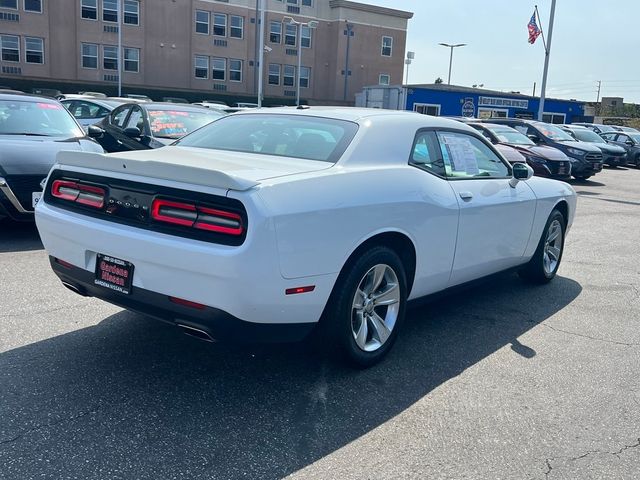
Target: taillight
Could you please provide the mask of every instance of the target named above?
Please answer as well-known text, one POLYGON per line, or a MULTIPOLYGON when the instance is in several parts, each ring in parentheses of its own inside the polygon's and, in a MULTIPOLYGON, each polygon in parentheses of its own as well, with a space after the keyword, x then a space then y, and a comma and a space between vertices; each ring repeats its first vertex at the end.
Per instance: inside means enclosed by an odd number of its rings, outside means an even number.
POLYGON ((193 228, 195 229, 237 236, 244 234, 244 229, 242 217, 238 213, 206 207, 195 204, 185 203, 162 199, 155 199, 152 204, 151 213, 152 219, 156 221, 193 228))
POLYGON ((104 206, 106 194, 106 190, 100 187, 78 183, 74 181, 60 180, 55 180, 52 185, 51 190, 51 195, 56 198, 73 202, 99 209, 104 206))

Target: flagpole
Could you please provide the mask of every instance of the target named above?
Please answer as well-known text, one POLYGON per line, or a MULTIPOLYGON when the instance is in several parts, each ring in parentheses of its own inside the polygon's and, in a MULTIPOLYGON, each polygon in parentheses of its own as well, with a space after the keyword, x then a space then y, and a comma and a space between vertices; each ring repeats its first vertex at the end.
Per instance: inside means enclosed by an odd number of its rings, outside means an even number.
POLYGON ((541 88, 541 94, 539 106, 538 116, 538 120, 542 122, 543 116, 545 99, 546 91, 546 87, 551 47, 553 29, 555 12, 556 0, 552 0, 550 16, 548 38, 548 42, 545 48, 545 59, 542 83, 541 88))
POLYGON ((540 34, 542 38, 543 44, 546 53, 547 48, 547 44, 545 39, 544 32, 537 5, 535 5, 535 12, 540 31, 540 34))

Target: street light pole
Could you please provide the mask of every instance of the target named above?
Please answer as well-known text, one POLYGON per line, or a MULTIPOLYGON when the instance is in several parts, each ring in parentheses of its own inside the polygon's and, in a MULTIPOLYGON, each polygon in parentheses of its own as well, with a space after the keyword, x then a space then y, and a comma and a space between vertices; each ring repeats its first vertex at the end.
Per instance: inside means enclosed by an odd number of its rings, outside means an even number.
POLYGON ((267 0, 259 0, 259 6, 260 12, 258 30, 259 39, 258 46, 259 51, 258 52, 258 107, 262 107, 263 98, 264 96, 263 92, 264 84, 264 53, 265 47, 264 43, 265 15, 265 7, 264 3, 267 0))
POLYGON ((296 37, 297 44, 298 48, 297 63, 297 73, 296 78, 297 82, 296 97, 296 106, 300 106, 301 75, 302 49, 302 28, 306 27, 310 29, 316 29, 319 23, 317 21, 301 22, 297 21, 291 17, 284 17, 283 22, 288 24, 297 26, 298 31, 296 37))
POLYGON ((124 12, 123 9, 123 0, 118 0, 118 6, 117 10, 118 20, 118 50, 117 54, 118 66, 118 96, 122 97, 122 70, 123 59, 124 53, 122 47, 122 28, 124 24, 123 19, 124 12))
POLYGON ((454 48, 466 46, 468 44, 453 44, 439 43, 439 45, 444 46, 448 48, 450 48, 450 60, 449 65, 448 80, 447 84, 450 85, 451 79, 452 66, 453 50, 454 48))

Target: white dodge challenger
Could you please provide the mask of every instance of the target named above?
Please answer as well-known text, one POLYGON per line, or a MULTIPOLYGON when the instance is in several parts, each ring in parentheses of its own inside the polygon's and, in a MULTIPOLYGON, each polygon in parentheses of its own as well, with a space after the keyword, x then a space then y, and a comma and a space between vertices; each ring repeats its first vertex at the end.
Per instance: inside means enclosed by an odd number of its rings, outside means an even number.
POLYGON ((510 165, 479 133, 459 122, 406 112, 344 108, 312 108, 255 110, 224 117, 162 149, 109 155, 81 152, 60 153, 46 183, 43 199, 36 208, 36 222, 52 267, 65 286, 82 295, 92 296, 175 324, 192 335, 209 340, 229 338, 242 341, 294 341, 316 330, 356 365, 369 366, 380 360, 391 348, 402 325, 407 301, 460 285, 503 270, 517 268, 525 279, 545 283, 554 277, 561 261, 565 237, 575 215, 576 195, 567 183, 534 177, 526 164, 510 165))

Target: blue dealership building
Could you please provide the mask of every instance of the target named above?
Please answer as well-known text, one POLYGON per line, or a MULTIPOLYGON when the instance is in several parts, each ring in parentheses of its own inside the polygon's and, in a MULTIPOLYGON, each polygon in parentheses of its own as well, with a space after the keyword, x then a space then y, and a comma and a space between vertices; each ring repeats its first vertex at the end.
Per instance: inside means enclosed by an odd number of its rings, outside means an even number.
MULTIPOLYGON (((382 85, 366 87, 361 94, 356 95, 356 105, 373 108, 402 109, 435 116, 490 118, 510 118, 537 119, 540 98, 515 92, 504 92, 484 89, 442 84, 420 84, 404 86, 390 86, 382 85)), ((593 117, 585 115, 585 101, 546 98, 543 118, 545 122, 558 124, 578 122, 593 122, 593 117)))

